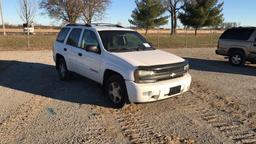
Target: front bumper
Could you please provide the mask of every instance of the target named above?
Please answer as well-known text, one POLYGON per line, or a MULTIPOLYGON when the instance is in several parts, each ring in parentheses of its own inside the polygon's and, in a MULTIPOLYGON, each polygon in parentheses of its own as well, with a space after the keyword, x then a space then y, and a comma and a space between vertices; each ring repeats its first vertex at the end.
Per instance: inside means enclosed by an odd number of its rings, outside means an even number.
POLYGON ((126 86, 130 102, 141 103, 147 102, 151 102, 165 99, 178 95, 179 95, 189 90, 192 79, 190 74, 187 73, 187 74, 182 77, 165 81, 157 82, 158 83, 139 84, 132 81, 126 81, 126 86), (177 87, 177 86, 181 86, 181 92, 173 95, 168 95, 170 91, 170 88, 177 87))
POLYGON ((228 54, 228 52, 224 49, 218 49, 214 52, 218 55, 220 55, 227 56, 228 54))

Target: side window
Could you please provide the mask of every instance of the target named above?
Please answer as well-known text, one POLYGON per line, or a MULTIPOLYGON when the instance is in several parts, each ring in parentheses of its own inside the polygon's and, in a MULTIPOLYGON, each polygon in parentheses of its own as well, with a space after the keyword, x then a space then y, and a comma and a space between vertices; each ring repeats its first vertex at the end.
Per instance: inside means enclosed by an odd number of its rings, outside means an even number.
POLYGON ((240 40, 248 40, 253 32, 254 30, 250 28, 233 28, 235 29, 230 29, 224 32, 220 38, 221 39, 225 39, 240 40))
POLYGON ((65 40, 68 33, 70 29, 71 28, 62 28, 57 37, 57 40, 56 41, 63 43, 65 40))
POLYGON ((76 47, 78 47, 80 35, 81 35, 82 29, 78 28, 74 28, 74 30, 73 28, 68 38, 67 43, 69 45, 76 47))
POLYGON ((253 29, 249 28, 245 29, 240 31, 239 39, 242 40, 248 40, 251 36, 254 31, 253 29))
POLYGON ((99 47, 99 43, 96 35, 93 31, 87 30, 85 30, 83 34, 81 44, 81 48, 85 49, 87 47, 85 46, 92 45, 99 47))

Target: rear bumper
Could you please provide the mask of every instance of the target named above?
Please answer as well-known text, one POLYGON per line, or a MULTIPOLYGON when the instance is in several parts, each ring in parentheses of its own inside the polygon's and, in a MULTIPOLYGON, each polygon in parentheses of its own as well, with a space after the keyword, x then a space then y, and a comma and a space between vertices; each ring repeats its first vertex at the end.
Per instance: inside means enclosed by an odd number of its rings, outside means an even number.
POLYGON ((166 99, 174 96, 179 95, 189 90, 192 79, 190 75, 188 73, 182 77, 170 80, 158 82, 157 83, 141 84, 136 83, 131 81, 126 81, 126 85, 129 98, 130 102, 140 103, 151 102, 166 99), (177 86, 181 86, 181 92, 173 95, 168 95, 170 92, 170 88, 177 87, 177 86))

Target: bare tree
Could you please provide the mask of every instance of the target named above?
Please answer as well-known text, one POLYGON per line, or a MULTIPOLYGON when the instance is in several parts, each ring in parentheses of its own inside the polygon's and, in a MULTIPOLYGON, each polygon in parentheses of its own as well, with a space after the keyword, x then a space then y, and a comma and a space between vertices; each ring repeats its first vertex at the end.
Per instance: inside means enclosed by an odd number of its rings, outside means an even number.
POLYGON ((177 18, 178 12, 181 8, 182 4, 183 4, 184 0, 165 0, 168 12, 169 11, 171 15, 171 35, 175 35, 176 34, 177 22, 177 18))
POLYGON ((36 2, 35 4, 34 0, 20 0, 20 8, 19 15, 23 22, 29 25, 29 24, 33 23, 33 21, 36 15, 36 2))
POLYGON ((84 7, 83 9, 82 16, 82 20, 86 23, 92 24, 92 20, 98 20, 102 19, 103 16, 105 11, 106 11, 107 7, 109 6, 111 1, 109 0, 83 0, 84 7))
POLYGON ((25 21, 27 32, 27 48, 31 47, 30 46, 30 40, 29 36, 30 30, 29 32, 29 27, 33 22, 34 19, 36 15, 36 2, 35 4, 33 0, 20 0, 20 9, 19 13, 20 17, 23 21, 24 23, 25 21))
POLYGON ((76 22, 81 15, 83 10, 84 5, 83 4, 83 0, 42 0, 40 4, 40 8, 45 9, 49 16, 57 19, 58 20, 62 20, 63 22, 70 23, 76 23, 76 22))

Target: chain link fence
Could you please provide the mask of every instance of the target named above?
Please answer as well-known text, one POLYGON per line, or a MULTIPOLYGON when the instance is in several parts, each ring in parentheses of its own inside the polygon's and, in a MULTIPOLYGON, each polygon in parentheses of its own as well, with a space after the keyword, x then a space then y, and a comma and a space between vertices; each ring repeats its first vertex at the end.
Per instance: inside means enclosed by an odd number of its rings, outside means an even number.
POLYGON ((223 31, 219 30, 199 30, 197 35, 194 35, 194 31, 192 30, 177 30, 177 34, 175 35, 170 35, 170 31, 168 30, 150 30, 147 35, 145 35, 143 30, 136 30, 141 33, 151 42, 152 42, 155 47, 160 48, 213 48, 217 47, 218 40, 223 31))
MULTIPOLYGON (((155 47, 163 49, 172 48, 215 48, 217 45, 218 39, 223 31, 217 30, 199 30, 196 37, 193 30, 177 30, 177 34, 173 36, 170 35, 170 30, 149 30, 147 35, 145 35, 145 31, 141 30, 136 30, 145 36, 155 47)), ((29 46, 28 48, 27 34, 23 33, 21 29, 17 30, 13 29, 8 31, 6 37, 0 32, 0 50, 40 50, 51 49, 56 38, 57 32, 60 30, 53 30, 47 29, 41 30, 37 29, 35 32, 35 35, 29 35, 29 46)))
POLYGON ((35 35, 31 35, 31 33, 28 38, 27 34, 20 32, 22 33, 18 33, 14 32, 16 33, 7 33, 6 37, 5 35, 4 37, 2 33, 0 36, 0 50, 42 50, 51 49, 56 38, 57 33, 36 33, 35 35))

